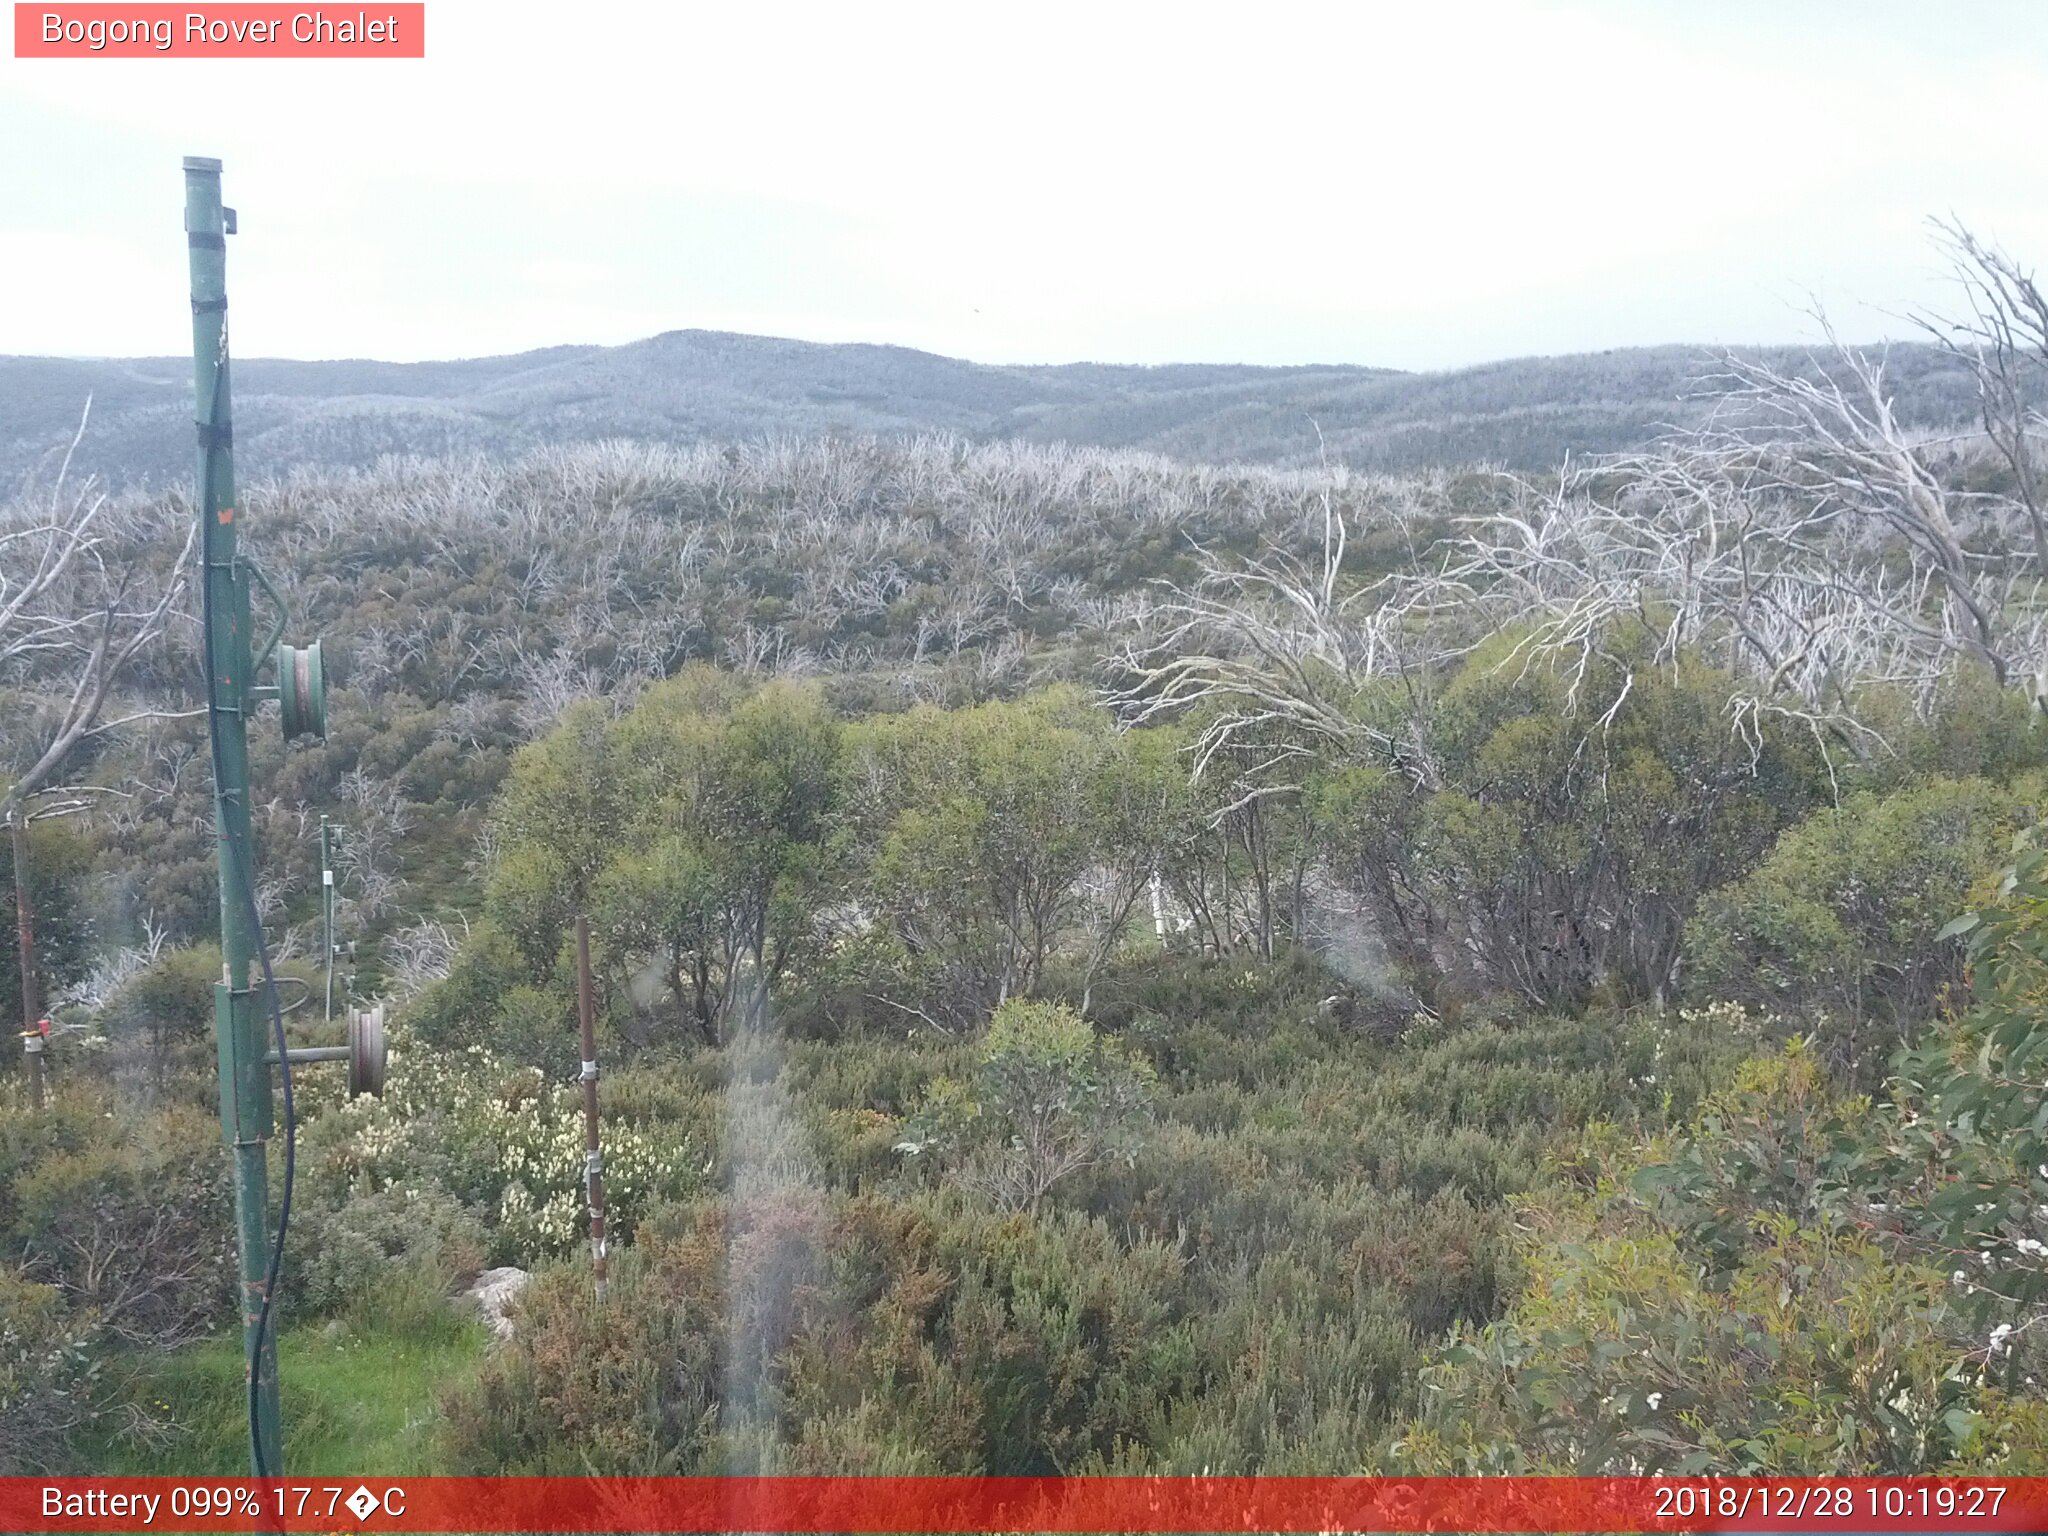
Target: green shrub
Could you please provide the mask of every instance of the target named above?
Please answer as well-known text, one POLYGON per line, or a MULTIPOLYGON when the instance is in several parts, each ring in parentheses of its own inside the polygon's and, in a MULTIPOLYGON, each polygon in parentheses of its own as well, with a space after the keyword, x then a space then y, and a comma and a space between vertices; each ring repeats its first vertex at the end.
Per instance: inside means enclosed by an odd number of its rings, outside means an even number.
POLYGON ((149 1403, 129 1401, 112 1387, 139 1351, 169 1348, 229 1324, 235 1315, 230 1266, 230 1203, 218 1125, 210 1116, 177 1106, 139 1110, 98 1082, 67 1076, 54 1085, 43 1108, 31 1109, 18 1081, 0 1090, 0 1237, 13 1261, 0 1266, 0 1474, 77 1470, 80 1431, 103 1432, 102 1415, 115 1412, 122 1435, 159 1436, 166 1428, 149 1403))
POLYGON ((1123 733, 1077 689, 1062 687, 962 710, 919 709, 867 721, 850 739, 845 815, 862 890, 903 973, 918 990, 911 999, 951 1025, 970 1025, 1011 995, 1039 992, 1062 942, 1075 951, 1083 979, 1107 958, 1155 861, 1163 834, 1155 809, 1185 773, 1163 755, 1123 733), (1084 891, 1083 877, 1092 871, 1107 877, 1104 890, 1084 891))
POLYGON ((1365 1281, 1332 1287, 1311 1264, 1292 1254, 1275 1253, 1194 1323, 1194 1349, 1205 1378, 1203 1389, 1168 1404, 1149 1455, 1098 1468, 1180 1475, 1323 1475, 1364 1466, 1389 1411, 1406 1402, 1418 1356, 1416 1338, 1395 1297, 1365 1281))
POLYGON ((215 1065, 213 1038, 216 987, 222 972, 219 946, 209 944, 171 950, 132 976, 109 1000, 96 1022, 113 1046, 118 1067, 145 1078, 153 1089, 160 1091, 173 1068, 204 1078, 209 1089, 215 1065))
POLYGON ((1983 1327, 2002 1317, 2021 1326, 2036 1323, 2048 1298, 2048 1117, 2042 1113, 2039 1081, 2048 1049, 2048 854, 2036 828, 2016 837, 2011 865, 1980 909, 1950 924, 1950 931, 1967 935, 1974 993, 1972 1006, 1897 1059, 1894 1091, 1900 1110, 1886 1121, 1887 1138, 1853 1170, 1867 1199, 1897 1207, 1891 1215, 1933 1264, 1973 1254, 1982 1273, 1972 1272, 1969 1291, 1983 1327))
POLYGON ((723 1318, 724 1230, 715 1210, 652 1217, 636 1243, 611 1256, 606 1302, 595 1302, 587 1266, 561 1263, 540 1269, 522 1297, 518 1332, 490 1355, 475 1381, 457 1390, 444 1405, 451 1470, 498 1475, 663 1475, 694 1471, 716 1427, 725 1343, 723 1318))
POLYGON ((1553 1189, 1519 1206, 1527 1280, 1505 1320, 1461 1333, 1422 1378, 1421 1408, 1400 1445, 1404 1465, 1424 1473, 1911 1474, 2035 1468, 2048 1463, 2048 1403, 2015 1400, 1985 1374, 2002 1352, 1998 1335, 1987 1350, 1964 1288, 1943 1269, 1910 1261, 1862 1220, 1843 1186, 1869 1106, 1833 1096, 1811 1055, 1797 1052, 1749 1067, 1686 1137, 1651 1145, 1584 1195, 1553 1189))
POLYGON ((1062 1004, 1013 999, 998 1008, 981 1043, 974 1089, 945 1078, 933 1083, 901 1133, 897 1149, 911 1155, 932 1151, 947 1159, 964 1182, 1012 1208, 1036 1211, 1054 1186, 1078 1172, 1130 1152, 1149 1113, 1155 1079, 1149 1065, 1098 1034, 1084 1019, 1062 1004))
POLYGON ((1883 732, 1893 751, 1856 765, 1853 786, 1887 792, 1923 780, 1982 778, 2004 784, 2031 770, 2048 767, 2048 731, 2043 731, 2040 711, 2027 689, 2001 685, 1987 667, 1964 662, 1940 683, 1930 711, 1915 710, 1912 699, 1902 695, 1885 702, 1872 697, 1868 722, 1883 732))
POLYGON ((99 1412, 100 1338, 96 1318, 69 1308, 58 1286, 33 1282, 12 1265, 0 1265, 0 1475, 13 1476, 73 1470, 70 1437, 94 1422, 99 1412))
POLYGON ((1102 1032, 1118 1037, 1128 1049, 1143 1054, 1172 1093, 1182 1096, 1199 1086, 1250 1086, 1274 1079, 1348 1047, 1367 1048, 1340 1008, 1325 1005, 1326 1000, 1349 1001, 1353 991, 1309 952, 1293 948, 1272 962, 1174 953, 1135 954, 1109 970, 1095 985, 1090 1018, 1102 1032))
MULTIPOLYGON (((50 1014, 53 997, 86 973, 91 961, 94 936, 93 906, 88 897, 88 877, 96 848, 80 819, 32 821, 28 837, 29 886, 35 935, 39 1009, 50 1014)), ((14 862, 7 837, 0 837, 0 910, 8 916, 8 943, 0 943, 0 1017, 12 1022, 23 1018, 19 950, 13 942, 13 915, 16 909, 14 862)))
POLYGON ((309 1205, 294 1211, 292 1283, 286 1294, 294 1309, 333 1314, 365 1302, 387 1315, 395 1299, 408 1297, 424 1282, 444 1311, 453 1281, 486 1265, 488 1239, 478 1218, 442 1189, 393 1186, 348 1195, 339 1206, 325 1208, 309 1205))
POLYGON ((1784 828, 1806 812, 1826 784, 1813 742, 1786 720, 1760 715, 1752 732, 1732 729, 1726 712, 1732 680, 1689 655, 1669 664, 1652 659, 1640 638, 1618 637, 1579 668, 1518 658, 1511 633, 1480 649, 1447 688, 1429 727, 1445 781, 1417 823, 1387 848, 1362 853, 1414 869, 1438 908, 1441 922, 1479 962, 1485 981, 1542 1005, 1583 1008, 1604 983, 1620 1001, 1669 1000, 1677 987, 1685 924, 1705 894, 1748 869, 1784 828))
POLYGON ((425 1046, 451 1051, 494 1043, 503 997, 527 977, 526 965, 513 938, 496 924, 486 921, 473 926, 451 964, 448 975, 427 987, 406 1005, 406 1028, 425 1046))
POLYGON ((452 1411, 462 1466, 475 1470, 902 1472, 1317 1471, 1369 1464, 1393 1418, 1414 1412, 1414 1374, 1432 1337, 1492 1320, 1521 1280, 1503 1202, 1542 1181, 1545 1154, 1587 1119, 1664 1126, 1754 1038, 1742 1015, 1512 1019, 1383 1040, 1320 1006, 1332 982, 1311 958, 1247 965, 1164 956, 1114 966, 1098 983, 1095 1027, 1057 1004, 1017 1000, 984 1039, 912 1034, 644 1056, 607 1081, 607 1115, 650 1131, 737 1116, 724 1135, 753 1143, 744 1167, 727 1170, 744 1192, 645 1210, 602 1314, 576 1262, 545 1273, 514 1337, 452 1411), (1144 1085, 1141 1110, 1031 1210, 1007 1210, 975 1156, 1014 1155, 1038 1105, 1080 1123, 1129 1099, 1091 1097, 1113 1078, 1144 1085), (914 1158, 887 1150, 906 1130, 931 1152, 914 1158), (758 1105, 772 1097, 791 1113, 755 1126, 758 1105))
POLYGON ((1122 1244, 1105 1223, 1063 1211, 1038 1220, 924 1196, 907 1202, 839 1199, 790 1188, 750 1200, 674 1208, 652 1215, 620 1263, 605 1307, 591 1302, 587 1276, 566 1265, 540 1276, 522 1310, 520 1330, 449 1409, 457 1464, 477 1470, 683 1472, 773 1468, 849 1472, 887 1468, 1034 1473, 1080 1470, 1154 1436, 1164 1406, 1197 1386, 1179 1261, 1162 1244, 1122 1244))
POLYGON ((1692 991, 1793 1017, 1828 1016, 1819 1029, 1831 1056, 1872 1082, 1888 1052, 1928 1019, 1945 991, 1961 989, 1963 949, 1940 931, 1966 905, 1971 885, 1994 865, 2018 825, 2032 818, 2042 790, 2037 780, 2006 791, 1980 779, 1942 780, 1887 795, 1857 794, 1788 831, 1756 871, 1711 896, 1687 930, 1692 991))
POLYGON ((9 1108, 5 1179, 6 1239, 29 1278, 56 1286, 72 1308, 94 1314, 107 1336, 136 1345, 169 1346, 210 1330, 234 1314, 228 1264, 231 1223, 227 1167, 216 1119, 179 1106, 141 1113, 94 1088, 71 1084, 42 1111, 9 1108))

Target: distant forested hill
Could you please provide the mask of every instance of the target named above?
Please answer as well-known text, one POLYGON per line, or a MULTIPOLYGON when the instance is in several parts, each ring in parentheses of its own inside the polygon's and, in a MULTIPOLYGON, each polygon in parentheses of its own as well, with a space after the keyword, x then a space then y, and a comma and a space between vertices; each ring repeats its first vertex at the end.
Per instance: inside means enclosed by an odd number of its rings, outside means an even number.
MULTIPOLYGON (((1324 452, 1357 468, 1389 470, 1482 463, 1532 470, 1554 464, 1565 454, 1625 450, 1696 414, 1689 387, 1711 363, 1702 349, 1678 346, 1506 361, 1451 372, 1419 374, 1352 366, 986 366, 898 347, 820 344, 704 331, 676 331, 620 347, 575 346, 456 362, 238 360, 235 378, 237 447, 247 473, 372 465, 381 455, 511 454, 543 445, 622 437, 670 444, 829 432, 890 435, 940 431, 980 440, 1007 438, 1150 449, 1185 459, 1302 465, 1324 452)), ((0 356, 0 489, 55 463, 89 394, 95 406, 75 467, 118 484, 179 483, 191 473, 191 374, 185 358, 84 360, 0 356)), ((1910 346, 1890 354, 1902 414, 1919 425, 1946 426, 1968 419, 1974 406, 1963 371, 1932 348, 1910 346)))

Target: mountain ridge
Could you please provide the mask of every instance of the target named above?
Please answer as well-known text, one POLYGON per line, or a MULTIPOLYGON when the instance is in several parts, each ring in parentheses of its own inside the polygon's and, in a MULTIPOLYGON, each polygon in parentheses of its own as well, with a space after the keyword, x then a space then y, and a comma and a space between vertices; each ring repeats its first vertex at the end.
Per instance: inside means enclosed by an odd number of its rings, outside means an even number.
MULTIPOLYGON (((617 346, 570 344, 480 358, 423 361, 236 359, 237 454, 244 477, 308 468, 364 467, 387 455, 517 454, 553 444, 615 438, 676 442, 827 433, 896 436, 940 431, 978 441, 1008 438, 1147 450, 1194 461, 1308 465, 1324 457, 1366 470, 1396 471, 1480 464, 1535 471, 1573 453, 1623 451, 1698 416, 1688 385, 1713 367, 1708 349, 1676 345, 1500 360, 1449 371, 1413 372, 1351 364, 1118 363, 982 364, 892 344, 815 342, 683 328, 617 346)), ((0 356, 0 484, 23 485, 48 472, 71 441, 87 396, 94 405, 73 469, 116 485, 181 483, 190 471, 190 363, 181 358, 64 358, 0 356)), ((1903 416, 1919 425, 1966 421, 1975 407, 1966 372, 1937 349, 1912 343, 1887 350, 1903 416)), ((1747 348, 1799 368, 1807 348, 1747 348)))

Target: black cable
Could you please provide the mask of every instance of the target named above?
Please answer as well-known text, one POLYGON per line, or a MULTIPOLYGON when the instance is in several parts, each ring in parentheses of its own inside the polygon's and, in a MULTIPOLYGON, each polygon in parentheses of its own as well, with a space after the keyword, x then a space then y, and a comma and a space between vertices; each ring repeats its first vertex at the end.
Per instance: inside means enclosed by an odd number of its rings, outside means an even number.
MULTIPOLYGON (((256 1326, 247 1351, 247 1411, 256 1477, 273 1475, 265 1463, 259 1419, 260 1382, 263 1344, 273 1325, 273 1305, 279 1279, 294 1190, 296 1122, 291 1066, 275 979, 254 890, 250 851, 233 817, 227 814, 220 781, 221 743, 219 716, 213 693, 217 674, 214 646, 212 576, 214 521, 207 506, 214 479, 215 453, 224 436, 219 419, 223 364, 217 353, 211 403, 201 433, 203 456, 200 495, 202 581, 201 586, 202 648, 206 674, 209 734, 214 766, 217 824, 233 842, 240 894, 259 956, 281 1070, 285 1145, 281 1204, 256 1326)), ((240 679, 246 695, 248 678, 240 679)))
MULTIPOLYGON (((278 1053, 282 1087, 284 1144, 281 1197, 277 1227, 270 1254, 255 1340, 255 1359, 260 1363, 264 1336, 274 1330, 273 1312, 294 1193, 296 1123, 292 1074, 276 983, 255 897, 245 848, 242 885, 249 922, 255 935, 278 1053)), ((257 1373, 252 1367, 250 1398, 252 1434, 256 1425, 257 1373)), ((253 1437, 257 1476, 272 1475, 262 1464, 261 1435, 253 1437)))

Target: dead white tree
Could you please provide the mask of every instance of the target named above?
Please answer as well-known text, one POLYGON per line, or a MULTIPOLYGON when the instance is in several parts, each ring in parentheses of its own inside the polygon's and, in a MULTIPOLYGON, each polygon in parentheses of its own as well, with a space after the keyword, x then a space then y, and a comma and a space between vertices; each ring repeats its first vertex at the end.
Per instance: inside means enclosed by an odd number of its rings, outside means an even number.
POLYGON ((423 916, 408 926, 398 929, 385 941, 383 952, 391 997, 400 1002, 409 999, 429 985, 447 977, 470 929, 466 918, 459 918, 460 932, 435 919, 423 916))
POLYGON ((344 901, 353 920, 369 922, 393 905, 407 883, 399 872, 399 849, 412 825, 413 810, 396 783, 374 780, 360 767, 344 774, 338 785, 339 799, 352 810, 338 856, 344 901))
POLYGON ((1321 747, 1377 756, 1423 787, 1434 787, 1438 776, 1420 728, 1428 663, 1439 644, 1417 620, 1423 590, 1396 579, 1357 584, 1342 573, 1348 536, 1347 516, 1327 484, 1321 494, 1322 539, 1318 552, 1305 557, 1274 545, 1241 563, 1200 552, 1201 572, 1191 583, 1163 582, 1112 665, 1119 678, 1107 699, 1128 725, 1198 710, 1204 723, 1194 747, 1194 775, 1199 778, 1220 756, 1240 762, 1240 773, 1264 795, 1292 792, 1298 785, 1273 782, 1262 773, 1282 759, 1308 759, 1321 747), (1377 707, 1360 707, 1373 684, 1386 684, 1387 699, 1377 707))
POLYGON ((1906 425, 1895 408, 1883 358, 1843 344, 1818 312, 1826 346, 1800 369, 1732 353, 1703 384, 1715 402, 1704 423, 1639 454, 1568 466, 1553 486, 1518 485, 1509 507, 1466 524, 1427 604, 1465 604, 1518 635, 1510 657, 1564 664, 1576 681, 1619 629, 1651 632, 1653 660, 1668 663, 1693 648, 1747 679, 1729 706, 1738 724, 1769 711, 1798 718, 1864 751, 1879 743, 1865 718, 1877 688, 1903 693, 1924 713, 1960 663, 1980 666, 2002 686, 2024 686, 2038 706, 2048 697, 2048 618, 2040 601, 2048 567, 2048 514, 2039 459, 2048 386, 2048 301, 2026 271, 1955 224, 1936 222, 1967 303, 1963 319, 1917 316, 1920 326, 1968 368, 1979 395, 1981 435, 1941 435, 1906 425), (1957 473, 1988 448, 2007 470, 2003 478, 1957 473))
POLYGON ((24 1049, 38 1106, 43 1098, 42 1046, 34 1022, 42 1011, 37 991, 29 822, 83 811, 95 795, 125 797, 116 789, 59 783, 59 774, 84 742, 135 721, 162 717, 163 709, 137 708, 106 719, 108 701, 135 659, 162 636, 181 589, 198 524, 189 522, 185 542, 168 574, 152 572, 153 514, 113 500, 90 481, 68 487, 69 464, 90 420, 90 398, 49 493, 0 512, 0 683, 18 690, 9 713, 12 750, 0 758, 0 771, 11 775, 0 789, 0 825, 8 829, 15 894, 24 1049))
MULTIPOLYGON (((1865 746, 1873 740, 1859 718, 1860 689, 1873 682, 1898 685, 1924 703, 1945 675, 1955 646, 1935 617, 1940 566, 1929 560, 1890 562, 1862 513, 1792 484, 1767 449, 1739 434, 1712 429, 1670 440, 1653 453, 1566 468, 1551 488, 1519 483, 1505 508, 1464 524, 1444 567, 1417 583, 1426 590, 1417 611, 1461 606, 1481 618, 1479 632, 1513 631, 1503 665, 1561 665, 1571 703, 1595 658, 1619 659, 1617 640, 1624 633, 1649 636, 1649 646, 1631 649, 1632 664, 1673 665, 1687 651, 1705 655, 1747 682, 1731 701, 1731 718, 1750 722, 1760 710, 1794 715, 1865 746)), ((1632 680, 1606 706, 1608 719, 1620 710, 1632 680)))
MULTIPOLYGON (((1935 219, 1932 223, 1964 300, 1964 312, 1945 316, 1922 314, 1913 317, 1923 331, 1968 369, 1978 393, 1980 426, 1985 440, 2011 474, 2010 498, 2021 514, 2030 543, 2036 575, 2048 574, 2048 494, 2041 457, 2048 427, 2048 300, 2031 272, 1998 248, 1981 240, 1958 221, 1935 219)), ((2037 702, 2045 690, 2038 659, 2033 684, 2037 702)))
POLYGON ((550 727, 570 705, 585 699, 599 697, 604 693, 604 679, 594 670, 585 665, 566 647, 544 656, 526 655, 517 665, 518 692, 511 711, 520 730, 529 737, 539 735, 550 727))
POLYGON ((186 579, 196 522, 187 530, 183 546, 168 572, 153 569, 147 556, 162 510, 116 502, 91 482, 67 486, 68 467, 89 420, 90 401, 50 494, 0 512, 0 679, 12 680, 37 696, 40 707, 16 719, 10 734, 26 750, 10 764, 12 778, 0 791, 0 824, 12 822, 28 799, 48 790, 80 743, 138 720, 162 717, 164 710, 142 708, 103 719, 108 702, 131 664, 163 635, 186 579))

